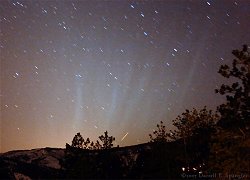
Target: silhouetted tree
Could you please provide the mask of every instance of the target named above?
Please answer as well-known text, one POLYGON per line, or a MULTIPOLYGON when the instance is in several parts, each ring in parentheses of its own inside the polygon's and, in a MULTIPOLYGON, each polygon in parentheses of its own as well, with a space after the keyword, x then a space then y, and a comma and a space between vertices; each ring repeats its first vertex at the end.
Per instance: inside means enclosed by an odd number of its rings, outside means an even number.
POLYGON ((93 140, 90 144, 89 148, 90 150, 94 150, 94 144, 93 140))
POLYGON ((160 124, 157 124, 157 130, 155 130, 153 131, 153 135, 151 134, 149 134, 150 140, 152 142, 166 142, 168 141, 169 133, 166 132, 166 128, 162 121, 160 121, 160 124))
POLYGON ((83 148, 84 139, 83 138, 80 133, 80 132, 76 134, 73 139, 72 144, 71 146, 77 148, 83 148))
POLYGON ((83 149, 89 149, 90 141, 90 139, 88 137, 85 142, 85 140, 83 140, 83 149))
POLYGON ((94 150, 102 149, 102 147, 98 140, 97 140, 95 144, 93 141, 92 141, 89 146, 89 149, 94 150))
MULTIPOLYGON (((173 156, 170 156, 169 152, 171 152, 171 142, 169 142, 169 134, 166 129, 166 127, 162 121, 157 125, 157 129, 153 131, 153 134, 149 134, 151 145, 151 149, 149 152, 145 152, 138 157, 137 166, 138 167, 134 170, 141 172, 143 174, 143 178, 147 178, 164 179, 174 178, 173 175, 174 174, 176 179, 177 171, 175 170, 181 169, 176 166, 177 165, 172 165, 171 162, 176 162, 173 156), (153 168, 153 173, 150 175, 148 168, 152 171, 153 168), (174 167, 177 169, 173 170, 173 168, 174 167)), ((137 173, 136 171, 135 174, 137 173)))
POLYGON ((230 67, 227 65, 222 65, 219 70, 219 73, 224 77, 228 78, 232 77, 238 81, 230 85, 226 85, 222 84, 220 89, 215 89, 216 93, 220 93, 222 95, 226 95, 226 103, 219 106, 218 109, 221 115, 216 134, 212 137, 211 150, 209 161, 208 160, 209 171, 222 173, 222 175, 233 174, 242 174, 250 172, 250 155, 249 151, 250 147, 250 133, 249 129, 250 117, 250 99, 249 95, 250 91, 250 56, 249 49, 247 45, 243 45, 243 49, 241 51, 237 50, 233 50, 232 54, 237 58, 233 60, 232 67, 230 67))
POLYGON ((180 139, 183 143, 184 153, 184 162, 186 167, 190 167, 190 164, 194 164, 201 163, 207 159, 209 155, 209 143, 212 133, 215 132, 215 125, 218 119, 218 115, 210 110, 207 110, 205 106, 203 109, 199 110, 193 109, 192 111, 188 110, 174 120, 173 121, 173 125, 177 128, 174 130, 170 130, 169 136, 171 140, 176 140, 180 139))
POLYGON ((222 127, 244 127, 245 125, 249 125, 250 117, 250 56, 249 49, 247 45, 243 45, 243 49, 241 51, 237 50, 232 50, 232 54, 237 58, 233 60, 232 67, 225 65, 221 66, 218 72, 224 77, 228 78, 232 77, 239 81, 232 84, 233 85, 228 85, 222 84, 220 88, 215 90, 216 93, 220 93, 222 95, 226 95, 226 103, 219 106, 218 109, 221 115, 221 119, 218 124, 222 127))
POLYGON ((182 113, 182 115, 177 117, 174 121, 173 119, 173 125, 177 128, 174 130, 170 130, 170 132, 169 137, 174 140, 181 139, 185 140, 186 138, 199 134, 203 133, 206 131, 204 130, 209 131, 213 129, 214 129, 215 125, 218 120, 218 115, 213 113, 212 110, 207 110, 205 105, 205 107, 204 108, 200 110, 194 109, 192 111, 188 110, 185 111, 187 112, 182 113))
MULTIPOLYGON (((115 138, 112 136, 108 136, 108 132, 106 130, 104 133, 104 137, 103 135, 99 136, 99 138, 103 144, 102 147, 102 149, 109 149, 113 147, 113 141, 115 141, 115 138)), ((97 147, 99 147, 99 143, 97 140, 97 147)))
POLYGON ((101 149, 102 147, 98 140, 97 140, 95 144, 94 145, 95 149, 101 149))
POLYGON ((88 137, 85 141, 84 139, 80 133, 77 133, 74 137, 72 143, 72 145, 70 146, 77 148, 88 149, 92 149, 90 145, 92 144, 90 144, 90 140, 88 137))

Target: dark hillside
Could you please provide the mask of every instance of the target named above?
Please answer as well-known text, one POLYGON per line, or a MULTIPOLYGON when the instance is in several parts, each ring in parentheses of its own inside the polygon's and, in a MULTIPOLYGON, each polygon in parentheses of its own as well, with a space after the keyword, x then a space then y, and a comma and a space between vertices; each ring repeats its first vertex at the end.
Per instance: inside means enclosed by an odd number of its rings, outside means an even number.
POLYGON ((163 144, 149 143, 125 147, 120 147, 104 150, 86 150, 68 147, 64 149, 49 148, 29 150, 30 151, 14 151, 5 153, 0 156, 0 176, 9 179, 18 178, 16 179, 25 178, 30 178, 34 179, 41 178, 172 178, 177 177, 181 168, 176 157, 180 157, 182 153, 180 144, 175 142, 163 144))

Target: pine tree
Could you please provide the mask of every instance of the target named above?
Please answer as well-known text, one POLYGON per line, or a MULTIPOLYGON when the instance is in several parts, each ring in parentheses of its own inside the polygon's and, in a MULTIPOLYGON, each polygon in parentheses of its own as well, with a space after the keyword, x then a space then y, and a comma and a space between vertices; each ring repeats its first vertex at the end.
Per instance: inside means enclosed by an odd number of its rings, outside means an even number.
MULTIPOLYGON (((99 138, 103 144, 102 147, 104 149, 109 149, 113 147, 113 141, 115 141, 115 138, 112 136, 110 136, 109 138, 108 133, 106 130, 104 133, 104 137, 103 135, 99 136, 99 138)), ((99 145, 98 143, 97 145, 99 145)))
POLYGON ((100 144, 98 140, 97 140, 95 144, 93 141, 90 143, 89 149, 93 150, 97 150, 102 149, 102 145, 100 144))
POLYGON ((83 149, 89 149, 90 141, 90 139, 88 137, 85 142, 85 140, 83 140, 83 149))
POLYGON ((218 124, 222 127, 230 128, 241 127, 249 126, 250 118, 250 56, 249 49, 247 45, 243 45, 243 49, 241 51, 237 50, 232 50, 232 54, 237 58, 233 60, 232 67, 225 65, 221 66, 218 72, 224 77, 228 78, 232 77, 238 81, 232 84, 233 85, 228 85, 222 84, 220 88, 215 90, 216 93, 220 93, 222 95, 226 95, 226 103, 219 106, 218 109, 221 115, 221 119, 218 124))
POLYGON ((79 131, 74 137, 72 143, 72 145, 70 146, 77 148, 83 148, 83 144, 84 140, 79 131))
POLYGON ((166 131, 166 128, 162 121, 160 121, 160 124, 157 124, 157 130, 155 130, 153 131, 153 135, 151 134, 149 134, 150 140, 150 142, 167 142, 168 140, 169 135, 166 131))
POLYGON ((170 134, 169 137, 174 140, 180 139, 184 139, 184 140, 189 137, 203 133, 206 131, 210 131, 215 128, 214 127, 218 119, 218 115, 213 113, 211 110, 207 110, 205 106, 204 108, 200 110, 194 109, 192 111, 188 110, 185 111, 187 112, 182 113, 182 115, 177 117, 174 121, 173 119, 173 125, 177 128, 174 130, 170 130, 170 134))
POLYGON ((241 51, 237 50, 233 50, 232 54, 237 58, 233 60, 232 67, 230 67, 227 65, 222 65, 219 70, 219 73, 224 77, 228 78, 232 77, 238 81, 230 85, 226 85, 222 84, 220 89, 215 89, 216 93, 220 93, 222 95, 226 95, 226 103, 219 106, 218 109, 221 115, 216 134, 212 138, 210 158, 208 163, 209 171, 222 173, 223 175, 232 174, 249 174, 250 170, 250 155, 249 151, 250 147, 250 133, 249 129, 250 117, 250 57, 249 49, 247 45, 243 45, 243 49, 241 51))
POLYGON ((94 146, 96 150, 97 149, 101 149, 102 147, 98 140, 97 140, 94 146))
POLYGON ((207 110, 205 106, 203 109, 199 110, 193 109, 192 111, 188 110, 174 120, 173 121, 173 125, 177 128, 174 130, 170 130, 169 138, 173 140, 181 140, 183 145, 183 155, 184 155, 181 159, 183 166, 188 168, 192 164, 195 166, 200 166, 203 162, 208 160, 209 154, 209 145, 211 136, 215 131, 215 125, 218 120, 218 115, 210 110, 207 110))

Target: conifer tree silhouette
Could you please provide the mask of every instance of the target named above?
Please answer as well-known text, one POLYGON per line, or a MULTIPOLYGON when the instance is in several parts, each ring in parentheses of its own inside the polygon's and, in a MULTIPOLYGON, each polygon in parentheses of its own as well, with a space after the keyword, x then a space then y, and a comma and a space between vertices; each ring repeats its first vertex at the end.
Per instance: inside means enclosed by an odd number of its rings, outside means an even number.
POLYGON ((224 77, 228 78, 232 78, 237 81, 230 85, 222 84, 220 88, 214 91, 222 95, 226 95, 226 102, 218 107, 218 111, 219 111, 221 115, 221 119, 219 120, 216 134, 213 137, 213 142, 211 145, 210 158, 208 162, 209 171, 218 172, 223 175, 230 174, 239 174, 243 173, 250 172, 250 156, 249 152, 250 144, 249 146, 250 135, 249 131, 250 125, 250 66, 250 57, 249 48, 247 45, 243 45, 243 50, 233 50, 232 53, 235 57, 231 67, 227 65, 222 65, 218 72, 224 77))
POLYGON ((166 131, 166 128, 162 121, 160 121, 160 124, 157 124, 157 130, 155 130, 153 131, 153 135, 151 134, 149 134, 150 140, 152 142, 167 142, 168 140, 169 135, 166 131))
POLYGON ((218 109, 221 115, 221 119, 218 125, 229 128, 239 127, 243 127, 249 125, 250 119, 250 57, 249 48, 247 45, 243 45, 243 49, 241 51, 237 50, 232 50, 232 54, 237 58, 233 60, 232 67, 225 65, 221 65, 221 66, 218 72, 224 77, 228 78, 232 77, 238 81, 232 84, 228 85, 222 84, 220 88, 215 90, 216 93, 220 93, 222 95, 226 95, 226 103, 219 106, 218 109))
POLYGON ((83 148, 84 139, 83 138, 80 133, 79 131, 74 137, 72 143, 72 145, 70 146, 77 148, 83 148))
MULTIPOLYGON (((115 138, 112 136, 110 136, 109 138, 108 133, 106 130, 104 133, 104 137, 103 135, 99 136, 99 138, 103 144, 102 147, 104 149, 109 149, 113 147, 113 141, 115 141, 115 138)), ((99 142, 97 141, 98 144, 95 145, 99 146, 99 142)))

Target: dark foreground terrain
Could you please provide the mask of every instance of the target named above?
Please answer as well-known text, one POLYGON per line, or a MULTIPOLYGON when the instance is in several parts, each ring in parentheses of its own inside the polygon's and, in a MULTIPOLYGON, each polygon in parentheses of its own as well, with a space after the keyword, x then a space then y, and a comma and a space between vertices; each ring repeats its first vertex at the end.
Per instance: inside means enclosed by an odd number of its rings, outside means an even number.
POLYGON ((181 178, 182 169, 181 164, 183 164, 183 147, 177 142, 173 142, 162 144, 150 143, 126 147, 120 147, 104 150, 88 150, 73 148, 68 146, 66 149, 50 148, 16 151, 7 152, 0 155, 0 177, 7 179, 17 179, 64 178, 70 179, 75 178, 148 178, 152 179, 159 178, 181 178))

